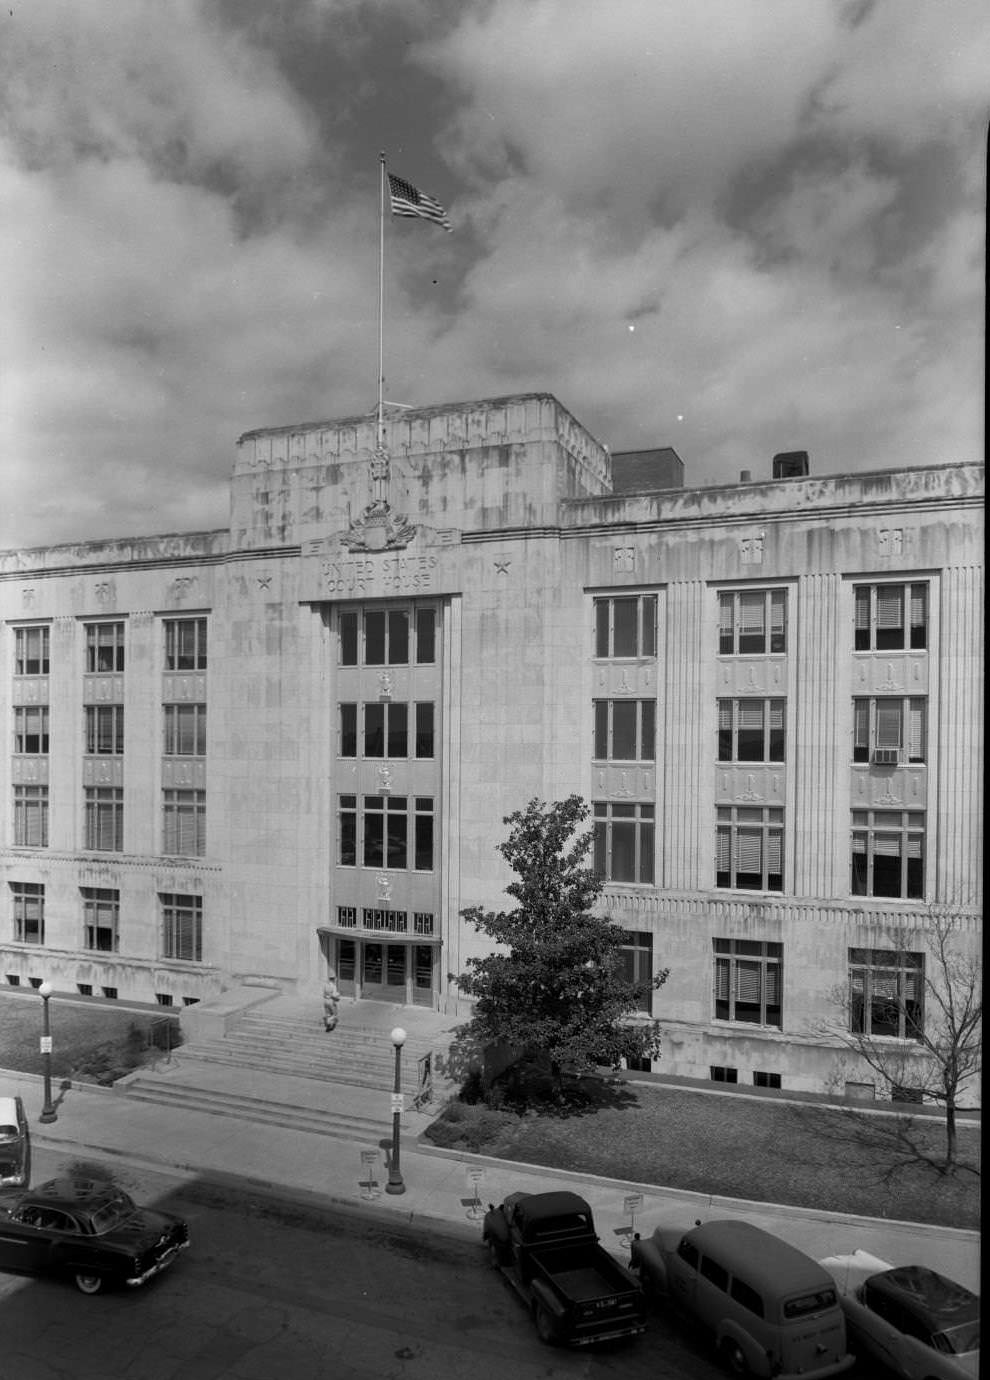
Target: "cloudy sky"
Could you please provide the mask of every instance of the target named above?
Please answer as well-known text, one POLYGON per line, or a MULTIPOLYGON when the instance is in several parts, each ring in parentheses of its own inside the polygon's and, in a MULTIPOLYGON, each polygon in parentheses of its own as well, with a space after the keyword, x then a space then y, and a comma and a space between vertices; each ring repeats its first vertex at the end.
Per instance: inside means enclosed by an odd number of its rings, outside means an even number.
POLYGON ((413 405, 549 390, 612 450, 675 445, 694 485, 767 475, 774 451, 806 448, 818 474, 983 458, 985 192, 990 11, 982 0, 281 0, 9 0, 0 18, 0 464, 4 476, 0 547, 222 527, 236 439, 244 430, 372 412, 377 396, 378 157, 447 207, 455 233, 408 218, 386 224, 386 398, 413 405))

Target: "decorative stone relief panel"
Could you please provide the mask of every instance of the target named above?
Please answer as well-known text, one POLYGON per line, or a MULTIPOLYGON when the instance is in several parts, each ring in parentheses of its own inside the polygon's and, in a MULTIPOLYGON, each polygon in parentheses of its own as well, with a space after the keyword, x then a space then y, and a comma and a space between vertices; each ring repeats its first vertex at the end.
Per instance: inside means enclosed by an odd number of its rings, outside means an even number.
POLYGON ((85 705, 116 703, 124 703, 124 683, 123 676, 117 675, 94 675, 84 677, 83 684, 83 701, 85 705))
POLYGON ((48 677, 15 677, 12 682, 12 704, 17 705, 25 705, 46 704, 49 700, 49 682, 48 677))
POLYGON ((853 767, 851 796, 853 807, 897 808, 919 810, 925 809, 927 802, 927 768, 921 765, 913 766, 909 765, 895 768, 853 767))
POLYGON ((82 772, 83 785, 87 787, 103 786, 110 787, 123 787, 123 762, 122 758, 102 757, 83 757, 82 772))
POLYGON ((785 656, 774 658, 721 658, 717 664, 718 695, 723 696, 784 696, 787 690, 787 662, 785 656))
POLYGON ((638 698, 650 698, 656 694, 657 682, 657 665, 654 659, 639 662, 596 664, 594 675, 594 690, 596 698, 616 698, 626 696, 638 698))
POLYGON ((162 784, 164 788, 183 788, 206 789, 206 762, 199 759, 185 759, 163 758, 162 763, 162 784))
POLYGON ((854 694, 867 695, 927 694, 929 689, 929 654, 920 652, 900 654, 892 653, 872 654, 860 653, 854 657, 852 682, 854 694))
POLYGON ((784 807, 786 778, 782 765, 742 764, 720 763, 716 770, 716 795, 719 802, 727 804, 754 804, 784 807))
POLYGON ((49 760, 47 756, 19 756, 11 757, 11 779, 13 784, 32 784, 43 785, 49 782, 49 760))
POLYGON ((166 673, 163 678, 163 700, 167 702, 185 702, 201 703, 207 699, 207 688, 206 675, 201 673, 180 674, 176 673, 166 673))
POLYGON ((592 767, 595 799, 654 801, 656 794, 656 774, 653 766, 605 764, 592 767))

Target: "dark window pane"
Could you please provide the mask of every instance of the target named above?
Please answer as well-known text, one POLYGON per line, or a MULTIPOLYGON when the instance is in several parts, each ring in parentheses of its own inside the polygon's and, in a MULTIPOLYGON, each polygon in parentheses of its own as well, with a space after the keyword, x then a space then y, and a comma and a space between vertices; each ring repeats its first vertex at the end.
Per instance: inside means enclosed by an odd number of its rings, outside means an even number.
POLYGON ((357 753, 357 705, 353 703, 342 703, 340 707, 341 721, 341 744, 340 751, 342 757, 355 757, 357 753))
POLYGON ((634 760, 637 754, 637 721, 638 701, 615 700, 613 704, 613 737, 611 757, 616 760, 634 760))
POLYGON ((356 814, 352 812, 342 812, 340 818, 340 864, 350 866, 356 865, 356 814))
POLYGON ((907 897, 914 899, 922 899, 924 892, 924 865, 923 858, 915 858, 909 856, 907 862, 907 897))
POLYGON ((882 853, 874 852, 873 865, 873 896, 900 897, 902 894, 902 863, 899 855, 890 856, 882 853))
POLYGON ((416 660, 418 664, 433 664, 435 660, 435 610, 430 608, 416 610, 416 660))
POLYGON ((609 657, 609 600, 600 600, 595 602, 595 655, 602 658, 609 657))
POLYGON ((623 598, 613 600, 614 637, 612 656, 617 657, 629 657, 636 656, 638 652, 637 638, 638 602, 637 598, 623 598))
POLYGON ((639 880, 643 883, 652 884, 654 880, 654 841, 655 829, 653 824, 642 824, 640 828, 641 855, 640 860, 640 875, 639 880))
POLYGON ((648 700, 642 702, 642 735, 641 756, 642 760, 651 761, 655 760, 655 731, 656 709, 655 701, 648 700))
POLYGON ((656 652, 657 599, 655 595, 647 595, 642 598, 642 642, 640 651, 643 656, 654 656, 656 652))
POLYGON ((867 856, 864 843, 863 851, 853 853, 852 857, 851 880, 851 889, 853 895, 868 895, 868 869, 867 856))
POLYGON ((594 705, 594 740, 593 755, 596 760, 606 760, 608 756, 608 712, 609 702, 605 700, 595 700, 594 705))
POLYGON ((382 813, 366 811, 364 817, 364 866, 379 867, 384 865, 383 845, 384 841, 384 821, 382 813))
POLYGON ((389 811, 388 815, 387 852, 387 866, 394 868, 407 868, 407 817, 405 813, 389 811))
POLYGON ((358 619, 356 611, 345 611, 340 614, 340 660, 342 665, 356 665, 358 657, 358 619))
POLYGON ((366 665, 385 665, 385 611, 372 611, 364 614, 364 629, 365 637, 364 660, 366 665))
POLYGON ((607 868, 607 853, 606 849, 607 835, 607 827, 604 821, 596 820, 593 824, 593 853, 592 868, 595 875, 602 877, 606 876, 607 868))
POLYGON ((416 704, 416 758, 432 758, 434 754, 434 706, 432 702, 421 702, 416 704))
POLYGON ((409 663, 409 614, 405 611, 394 611, 389 613, 389 636, 388 661, 390 665, 404 665, 409 663))
POLYGON ((417 870, 433 870, 433 820, 432 816, 417 815, 415 821, 415 861, 414 865, 417 870))
POLYGON ((408 705, 402 701, 390 704, 388 711, 388 744, 387 755, 391 758, 408 756, 408 705))
POLYGON ((384 755, 384 728, 385 706, 381 704, 369 703, 364 706, 364 756, 379 758, 384 755))

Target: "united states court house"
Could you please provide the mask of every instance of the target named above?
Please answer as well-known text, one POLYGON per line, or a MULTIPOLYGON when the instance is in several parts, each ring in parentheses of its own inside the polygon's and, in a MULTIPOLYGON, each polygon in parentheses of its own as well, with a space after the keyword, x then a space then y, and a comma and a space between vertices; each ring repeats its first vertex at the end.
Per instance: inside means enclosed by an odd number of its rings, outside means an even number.
POLYGON ((820 1033, 849 993, 848 1020, 879 1037, 908 1041, 923 1012, 929 919, 951 913, 960 945, 978 951, 982 880, 983 466, 907 456, 901 469, 828 474, 825 457, 784 452, 738 482, 699 488, 672 449, 609 454, 552 395, 537 394, 387 413, 382 437, 374 416, 250 431, 235 446, 229 528, 2 552, 0 690, 7 731, 0 831, 0 982, 182 1008, 247 981, 313 997, 332 967, 346 997, 469 1012, 453 981, 485 941, 459 917, 466 906, 504 907, 503 817, 531 800, 583 795, 592 810, 595 867, 606 877, 602 905, 624 933, 623 961, 632 975, 671 970, 651 1009, 663 1026, 662 1070, 674 1075, 811 1091, 835 1085, 841 1050, 820 1033))

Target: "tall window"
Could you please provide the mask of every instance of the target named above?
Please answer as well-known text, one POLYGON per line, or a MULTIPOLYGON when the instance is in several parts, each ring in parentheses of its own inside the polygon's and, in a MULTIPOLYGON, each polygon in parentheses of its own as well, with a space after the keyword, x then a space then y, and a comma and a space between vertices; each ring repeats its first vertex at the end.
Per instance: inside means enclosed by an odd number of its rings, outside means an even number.
MULTIPOLYGON (((622 945, 617 951, 617 966, 620 977, 629 983, 639 985, 651 983, 653 978, 653 937, 651 932, 622 931, 622 945)), ((637 999, 636 1009, 650 1014, 652 1010, 651 992, 646 992, 637 999)))
POLYGON ((206 716, 207 706, 203 704, 166 704, 164 708, 164 755, 169 756, 206 756, 206 716))
POLYGON ((205 821, 206 793, 202 789, 165 789, 164 793, 163 814, 163 854, 178 856, 205 856, 205 821))
POLYGON ((91 673, 103 673, 120 672, 124 670, 124 622, 106 622, 86 624, 86 672, 91 673))
POLYGON ((34 706, 17 706, 14 711, 14 752, 18 754, 37 755, 44 755, 49 753, 49 708, 46 704, 34 706))
POLYGON ((202 934, 203 904, 201 896, 174 894, 159 894, 162 920, 162 952, 165 959, 198 962, 202 962, 202 934))
POLYGON ((595 873, 607 881, 652 884, 654 880, 655 808, 653 804, 639 803, 593 802, 593 866, 595 873))
POLYGON ((781 699, 747 699, 718 699, 718 760, 722 762, 782 762, 785 758, 785 701, 781 699))
POLYGON ((381 702, 364 703, 364 757, 369 758, 403 758, 408 756, 408 704, 404 702, 381 702))
POLYGON ((928 640, 928 585, 924 583, 859 585, 855 587, 854 596, 855 619, 854 650, 878 650, 926 649, 928 640))
POLYGON ((719 594, 719 654, 724 655, 753 655, 786 653, 787 631, 787 619, 786 590, 767 590, 724 591, 719 594))
POLYGON ((357 861, 357 797, 353 794, 342 794, 339 798, 338 825, 338 839, 339 845, 338 860, 341 865, 355 866, 357 861))
POLYGON ((862 895, 922 899, 924 894, 925 814, 921 811, 874 810, 852 810, 852 849, 851 890, 853 895, 862 895))
POLYGON ((207 666, 207 620, 204 616, 195 618, 170 619, 164 621, 165 641, 165 670, 170 671, 186 671, 205 670, 207 666))
POLYGON ((714 1009, 716 1019, 781 1028, 782 972, 782 943, 716 938, 713 942, 714 958, 714 1009))
POLYGON ((656 718, 656 700, 616 700, 593 700, 594 716, 594 756, 595 760, 630 761, 638 760, 652 762, 655 758, 656 718))
POLYGON ((364 800, 363 827, 363 866, 370 867, 405 869, 408 865, 408 821, 407 798, 382 795, 365 795, 364 800))
POLYGON ((433 702, 427 701, 415 703, 415 755, 417 759, 432 759, 435 754, 435 718, 433 702))
POLYGON ((643 594, 598 598, 594 600, 595 657, 602 658, 656 657, 657 648, 657 594, 643 594))
POLYGON ((436 609, 432 606, 406 606, 364 610, 345 609, 340 612, 338 626, 340 664, 346 666, 419 665, 434 664, 436 655, 436 609))
POLYGON ((14 785, 14 842, 16 846, 29 847, 48 847, 49 790, 47 786, 33 785, 14 785))
POLYGON ((85 792, 85 849, 92 850, 123 851, 123 792, 122 788, 98 787, 86 787, 85 792))
POLYGON ((432 797, 424 797, 416 796, 414 800, 414 866, 415 870, 432 871, 434 864, 434 802, 432 797))
POLYGON ((718 806, 716 841, 716 886, 720 888, 757 890, 779 892, 783 890, 783 809, 775 807, 718 806))
POLYGON ((849 949, 850 1012, 850 1028, 853 1032, 873 1036, 885 1036, 918 1040, 922 1038, 924 1026, 924 995, 925 971, 923 954, 892 950, 866 949, 849 949))
POLYGON ((45 906, 45 889, 43 884, 14 882, 10 884, 13 918, 13 936, 15 943, 44 944, 45 938, 44 910, 45 906))
POLYGON ((119 890, 83 887, 81 891, 83 904, 84 932, 84 948, 104 952, 117 952, 119 940, 119 890))
POLYGON ((922 763, 926 760, 927 718, 927 700, 923 697, 876 697, 853 699, 854 733, 853 762, 868 762, 872 760, 879 764, 894 765, 905 762, 922 763))
POLYGON ((119 755, 123 753, 124 737, 124 705, 115 704, 111 705, 85 706, 85 750, 87 754, 104 755, 119 755))
POLYGON ((50 668, 50 630, 47 626, 19 627, 15 629, 15 676, 31 676, 48 675, 50 668))

